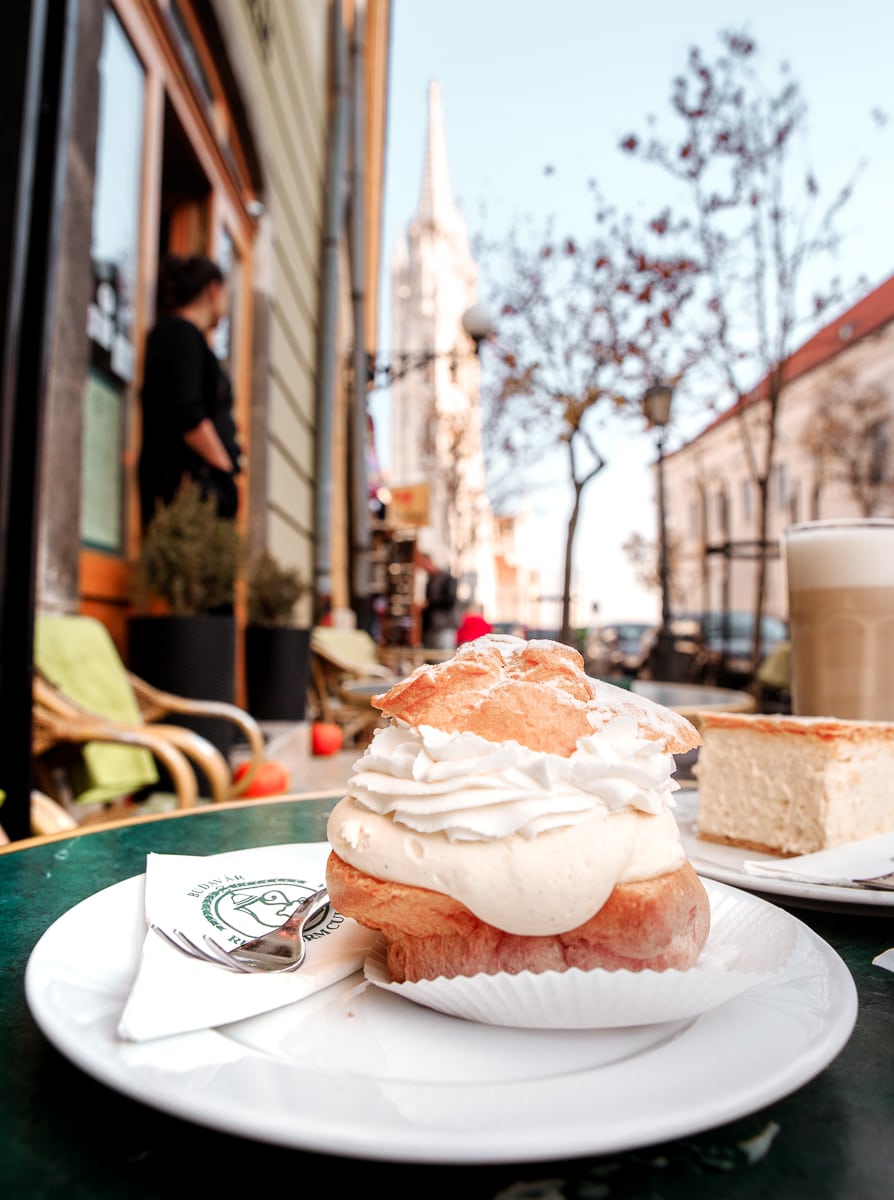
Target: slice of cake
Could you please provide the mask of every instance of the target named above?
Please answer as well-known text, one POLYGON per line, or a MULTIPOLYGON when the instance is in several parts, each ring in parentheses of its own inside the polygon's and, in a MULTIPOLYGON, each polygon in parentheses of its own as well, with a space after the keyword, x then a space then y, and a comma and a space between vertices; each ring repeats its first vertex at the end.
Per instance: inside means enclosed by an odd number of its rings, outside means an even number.
POLYGON ((781 855, 806 854, 894 830, 894 723, 807 717, 705 712, 699 719, 703 742, 695 769, 699 792, 698 835, 703 838, 781 855))

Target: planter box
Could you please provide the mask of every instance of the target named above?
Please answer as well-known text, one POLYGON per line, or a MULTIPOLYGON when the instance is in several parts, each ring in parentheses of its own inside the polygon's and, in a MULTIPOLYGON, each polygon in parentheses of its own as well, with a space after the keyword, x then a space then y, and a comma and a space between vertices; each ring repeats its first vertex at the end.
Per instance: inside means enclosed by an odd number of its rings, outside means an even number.
POLYGON ((245 660, 248 707, 250 714, 258 721, 304 721, 306 714, 310 653, 310 630, 287 627, 248 626, 245 631, 245 660))
MULTIPOLYGON (((235 703, 235 681, 236 622, 233 615, 210 615, 178 616, 132 616, 128 623, 129 648, 128 665, 134 673, 157 688, 185 697, 235 703)), ((173 715, 164 719, 191 729, 212 743, 228 758, 237 729, 233 723, 223 719, 173 715)))

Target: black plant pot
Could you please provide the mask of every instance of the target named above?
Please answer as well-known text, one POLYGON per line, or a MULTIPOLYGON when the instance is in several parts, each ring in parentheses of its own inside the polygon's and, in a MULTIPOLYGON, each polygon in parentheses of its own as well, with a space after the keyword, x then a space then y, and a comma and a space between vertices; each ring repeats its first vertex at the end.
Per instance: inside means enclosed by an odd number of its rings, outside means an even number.
POLYGON ((248 707, 251 714, 257 721, 301 721, 305 720, 309 673, 310 647, 310 630, 290 627, 247 626, 245 632, 245 661, 248 707))
MULTIPOLYGON (((128 664, 135 674, 157 688, 194 699, 235 702, 235 680, 236 623, 233 615, 203 615, 190 616, 134 616, 128 622, 129 649, 128 664)), ((184 726, 203 736, 228 757, 238 727, 232 722, 217 718, 172 715, 163 720, 184 726)))

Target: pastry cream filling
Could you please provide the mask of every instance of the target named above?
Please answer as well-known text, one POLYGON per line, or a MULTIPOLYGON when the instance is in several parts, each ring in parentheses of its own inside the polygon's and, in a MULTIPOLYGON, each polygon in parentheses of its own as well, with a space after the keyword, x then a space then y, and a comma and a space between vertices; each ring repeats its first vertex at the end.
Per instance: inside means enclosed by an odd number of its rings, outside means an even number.
POLYGON ((447 733, 425 726, 415 730, 398 723, 378 732, 368 750, 356 764, 347 795, 332 812, 327 829, 330 845, 342 859, 371 876, 449 894, 486 922, 508 932, 528 935, 553 934, 575 928, 598 912, 617 883, 648 879, 678 869, 685 860, 672 807, 674 759, 657 743, 638 737, 634 718, 619 715, 594 735, 580 739, 571 757, 534 752, 515 742, 493 743, 469 733, 447 733))

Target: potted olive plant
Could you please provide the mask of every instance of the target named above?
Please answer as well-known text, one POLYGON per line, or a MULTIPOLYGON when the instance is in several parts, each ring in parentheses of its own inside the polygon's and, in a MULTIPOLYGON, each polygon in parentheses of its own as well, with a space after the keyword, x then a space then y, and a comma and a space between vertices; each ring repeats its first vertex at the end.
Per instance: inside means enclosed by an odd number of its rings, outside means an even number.
MULTIPOLYGON (((134 673, 160 689, 193 698, 234 702, 235 690, 236 623, 234 613, 235 589, 244 558, 241 536, 234 522, 218 516, 214 499, 203 499, 197 484, 186 483, 169 506, 159 508, 147 528, 141 544, 137 568, 137 606, 141 611, 129 619, 129 664, 134 673)), ((204 718, 184 718, 182 722, 206 737, 225 754, 229 751, 234 727, 230 721, 204 718)))
POLYGON ((246 682, 249 712, 259 721, 302 721, 305 717, 309 677, 310 629, 299 625, 296 616, 297 604, 311 589, 299 570, 282 564, 269 550, 265 550, 248 565, 246 582, 247 620, 245 635, 246 682))

